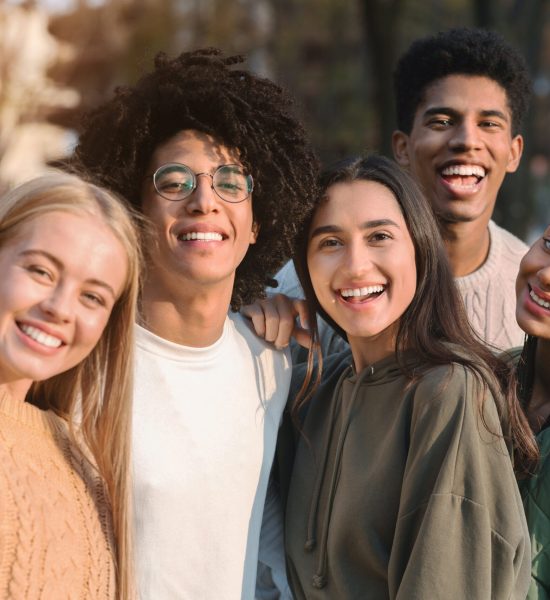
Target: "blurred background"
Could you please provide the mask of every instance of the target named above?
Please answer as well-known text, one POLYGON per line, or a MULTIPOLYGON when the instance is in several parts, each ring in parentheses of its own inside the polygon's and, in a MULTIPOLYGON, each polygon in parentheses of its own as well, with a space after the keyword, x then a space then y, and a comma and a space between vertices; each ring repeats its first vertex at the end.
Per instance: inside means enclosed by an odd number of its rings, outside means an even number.
POLYGON ((45 165, 69 155, 77 140, 78 125, 83 113, 108 98, 117 85, 134 82, 141 73, 151 68, 153 56, 161 49, 171 55, 197 47, 216 46, 227 52, 247 55, 247 67, 291 89, 297 100, 297 106, 323 163, 354 153, 378 151, 391 156, 391 133, 394 128, 392 88, 392 73, 396 60, 414 38, 454 26, 478 26, 497 30, 524 53, 533 75, 535 95, 523 130, 526 146, 519 172, 507 178, 496 206, 495 221, 529 242, 550 222, 550 0, 232 0, 39 0, 23 2, 0 0, 0 191, 40 172, 45 165))

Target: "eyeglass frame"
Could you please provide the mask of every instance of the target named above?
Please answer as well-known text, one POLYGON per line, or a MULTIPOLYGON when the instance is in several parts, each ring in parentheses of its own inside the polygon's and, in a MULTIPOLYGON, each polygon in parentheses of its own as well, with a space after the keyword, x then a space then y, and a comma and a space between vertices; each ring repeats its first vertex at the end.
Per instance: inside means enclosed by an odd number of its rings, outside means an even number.
POLYGON ((198 177, 204 175, 211 178, 211 188, 216 195, 222 200, 230 204, 238 204, 248 199, 252 194, 254 187, 254 181, 252 175, 248 174, 245 175, 242 165, 231 163, 221 165, 216 168, 213 174, 206 172, 195 173, 189 166, 183 163, 173 162, 169 162, 160 166, 151 174, 145 176, 145 180, 151 178, 156 192, 160 196, 170 202, 178 202, 186 199, 196 190, 198 177), (187 194, 181 198, 176 199, 168 198, 160 192, 156 184, 156 175, 160 170, 172 166, 183 167, 189 171, 193 177, 193 186, 187 194), (220 195, 214 186, 213 181, 216 174, 219 170, 226 167, 236 167, 242 171, 242 173, 250 184, 248 194, 241 200, 234 201, 228 200, 220 195))

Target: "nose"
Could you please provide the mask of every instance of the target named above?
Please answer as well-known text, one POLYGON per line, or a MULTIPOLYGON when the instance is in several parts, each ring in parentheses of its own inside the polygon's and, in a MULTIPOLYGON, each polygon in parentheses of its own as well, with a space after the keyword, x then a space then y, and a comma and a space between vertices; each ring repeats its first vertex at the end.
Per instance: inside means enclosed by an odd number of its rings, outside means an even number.
POLYGON ((192 193, 187 200, 186 205, 186 211, 193 213, 206 214, 218 211, 218 197, 215 193, 213 187, 213 176, 208 173, 200 173, 196 175, 196 186, 192 193))
POLYGON ((61 323, 70 322, 74 314, 75 309, 74 304, 74 294, 65 286, 59 285, 52 289, 50 294, 40 303, 40 308, 50 321, 61 323))
POLYGON ((342 266, 347 277, 358 279, 362 277, 370 271, 373 265, 371 252, 369 250, 365 245, 362 239, 355 242, 349 243, 346 249, 344 265, 342 266))
POLYGON ((480 131, 476 121, 469 119, 464 119, 455 126, 452 131, 452 135, 449 141, 450 148, 456 152, 463 152, 479 148, 481 143, 479 135, 480 131))

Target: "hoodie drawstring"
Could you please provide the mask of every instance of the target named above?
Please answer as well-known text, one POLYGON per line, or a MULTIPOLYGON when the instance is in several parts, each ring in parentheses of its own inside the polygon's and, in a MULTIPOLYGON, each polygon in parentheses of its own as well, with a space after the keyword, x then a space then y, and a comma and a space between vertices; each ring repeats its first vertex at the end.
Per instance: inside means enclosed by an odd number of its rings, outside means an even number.
MULTIPOLYGON (((319 465, 310 504, 307 528, 307 535, 305 545, 305 550, 309 552, 315 548, 316 544, 316 525, 319 501, 320 499, 320 489, 323 482, 328 460, 328 452, 325 450, 322 463, 319 465)), ((333 434, 335 414, 338 402, 337 394, 342 385, 343 381, 347 378, 352 369, 351 365, 343 371, 337 382, 331 401, 329 420, 329 425, 326 430, 325 438, 321 447, 327 449, 333 434)))

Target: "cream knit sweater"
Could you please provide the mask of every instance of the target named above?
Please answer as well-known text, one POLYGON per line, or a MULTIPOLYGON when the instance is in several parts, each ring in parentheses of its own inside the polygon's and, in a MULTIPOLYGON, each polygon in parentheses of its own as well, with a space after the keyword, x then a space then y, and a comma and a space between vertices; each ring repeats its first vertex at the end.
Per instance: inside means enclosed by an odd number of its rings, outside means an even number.
POLYGON ((69 439, 65 422, 50 411, 43 411, 31 405, 0 396, 0 598, 13 600, 108 599, 115 597, 115 576, 112 526, 108 501, 101 480, 95 471, 69 439))

